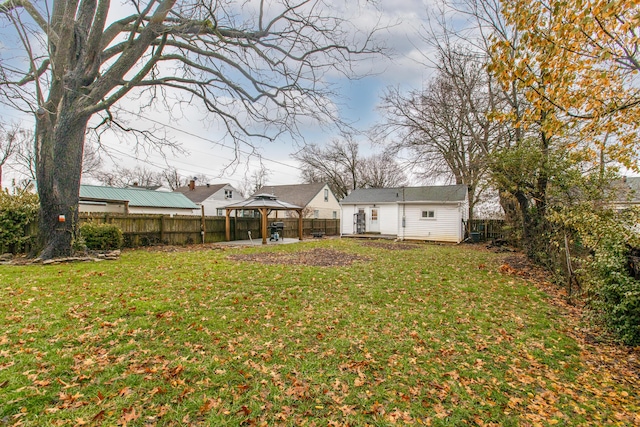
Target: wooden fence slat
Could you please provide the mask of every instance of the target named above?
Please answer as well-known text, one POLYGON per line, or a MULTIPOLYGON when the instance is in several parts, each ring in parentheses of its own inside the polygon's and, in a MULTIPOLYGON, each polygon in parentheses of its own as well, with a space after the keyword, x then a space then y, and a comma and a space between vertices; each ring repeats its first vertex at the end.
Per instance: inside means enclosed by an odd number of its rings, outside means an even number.
MULTIPOLYGON (((91 221, 102 223, 108 222, 118 226, 123 232, 127 244, 133 247, 158 243, 173 244, 179 245, 202 242, 202 216, 182 216, 125 214, 111 214, 107 216, 103 214, 80 214, 80 222, 91 221)), ((260 218, 250 218, 238 217, 232 219, 232 240, 248 240, 250 230, 253 239, 261 239, 260 218)), ((225 240, 225 217, 204 217, 205 243, 213 243, 225 240)), ((312 230, 321 229, 327 236, 338 235, 339 225, 340 220, 324 219, 320 220, 307 218, 303 220, 303 235, 308 236, 312 230)), ((277 221, 284 222, 283 238, 298 238, 298 218, 284 218, 277 221)))
POLYGON ((480 233, 483 240, 504 239, 505 237, 504 224, 504 220, 498 220, 494 219, 490 220, 482 219, 475 219, 470 221, 470 231, 473 233, 480 233))
MULTIPOLYGON (((79 218, 80 225, 90 221, 99 224, 109 223, 118 226, 122 231, 125 238, 125 246, 130 247, 146 246, 156 244, 167 244, 182 245, 202 242, 202 216, 125 214, 105 213, 80 213, 79 218)), ((260 218, 248 218, 238 217, 232 219, 232 240, 248 240, 250 230, 253 240, 261 238, 260 223, 260 218)), ((205 243, 212 243, 225 241, 225 217, 204 217, 205 243)), ((339 235, 339 220, 328 219, 324 220, 305 218, 303 222, 303 236, 309 236, 313 230, 322 230, 328 236, 339 235)), ((284 223, 283 238, 298 238, 298 218, 290 218, 276 219, 284 223)), ((25 231, 25 236, 36 237, 38 230, 37 224, 30 224, 25 231)), ((1 252, 11 248, 0 248, 1 252)), ((269 218, 269 223, 275 221, 269 218)))

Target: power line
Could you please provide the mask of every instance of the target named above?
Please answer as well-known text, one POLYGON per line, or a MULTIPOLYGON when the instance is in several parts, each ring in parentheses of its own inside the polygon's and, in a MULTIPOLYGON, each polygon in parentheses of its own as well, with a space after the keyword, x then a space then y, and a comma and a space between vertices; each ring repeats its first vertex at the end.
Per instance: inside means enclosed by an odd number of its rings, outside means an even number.
MULTIPOLYGON (((158 121, 154 119, 147 117, 139 113, 137 113, 121 108, 120 110, 156 124, 163 126, 176 131, 213 144, 218 145, 231 150, 235 150, 235 148, 227 146, 223 143, 196 134, 158 121)), ((259 157, 264 160, 277 164, 301 171, 300 167, 295 166, 273 159, 260 155, 259 157)), ((256 156, 255 154, 239 148, 237 151, 248 156, 256 156)), ((203 154, 209 154, 196 150, 192 150, 195 152, 199 152, 203 154)))
MULTIPOLYGON (((230 150, 237 150, 225 144, 176 127, 128 110, 120 108, 120 110, 133 115, 137 117, 181 133, 230 150)), ((130 158, 136 161, 153 167, 162 169, 166 168, 168 164, 163 165, 135 156, 130 153, 126 153, 116 148, 112 145, 108 143, 108 149, 126 157, 130 158)), ((266 161, 277 165, 284 166, 297 171, 302 171, 300 167, 260 155, 255 154, 239 148, 237 151, 249 157, 257 157, 262 161, 266 161)), ((186 165, 192 167, 195 165, 174 158, 171 162, 186 165)), ((24 118, 13 116, 22 122, 19 127, 23 130, 29 130, 24 127, 24 118)), ((210 171, 199 171, 184 169, 184 170, 195 174, 200 173, 206 174, 210 171)), ((207 155, 211 155, 211 153, 190 149, 189 152, 197 153, 207 155)), ((242 182, 238 179, 227 177, 228 180, 237 182, 239 184, 242 182)), ((223 158, 224 161, 231 163, 237 159, 223 158)), ((284 173, 285 175, 294 176, 290 174, 284 173)))

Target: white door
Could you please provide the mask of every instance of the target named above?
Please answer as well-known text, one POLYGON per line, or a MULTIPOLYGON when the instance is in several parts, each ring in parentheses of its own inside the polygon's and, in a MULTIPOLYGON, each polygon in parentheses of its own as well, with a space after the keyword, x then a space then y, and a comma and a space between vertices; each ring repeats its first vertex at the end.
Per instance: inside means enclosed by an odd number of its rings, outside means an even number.
POLYGON ((377 208, 372 208, 370 209, 369 222, 369 230, 367 231, 374 232, 379 232, 380 228, 379 221, 379 209, 377 208))

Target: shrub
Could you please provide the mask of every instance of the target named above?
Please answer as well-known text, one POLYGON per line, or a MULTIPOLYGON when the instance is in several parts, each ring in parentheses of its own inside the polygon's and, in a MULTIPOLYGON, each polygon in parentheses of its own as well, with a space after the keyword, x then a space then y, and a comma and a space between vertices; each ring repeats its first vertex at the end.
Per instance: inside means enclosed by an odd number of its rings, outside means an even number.
POLYGON ((633 345, 640 344, 640 282, 629 275, 627 268, 627 259, 628 249, 623 245, 604 241, 600 248, 596 251, 592 260, 588 265, 590 284, 590 289, 593 293, 591 302, 601 315, 606 323, 626 344, 633 345))
POLYGON ((80 234, 87 248, 91 250, 110 250, 122 248, 124 241, 123 234, 119 227, 111 224, 97 224, 89 222, 90 223, 84 223, 80 228, 80 234))
POLYGON ((628 267, 629 247, 640 247, 640 237, 637 226, 640 222, 640 210, 634 208, 622 210, 618 210, 610 206, 599 206, 584 204, 568 208, 558 217, 566 227, 570 227, 577 241, 588 251, 580 261, 581 267, 579 273, 585 284, 590 305, 604 322, 625 343, 631 345, 640 344, 640 282, 630 275, 628 267))
POLYGON ((32 234, 28 227, 37 222, 39 208, 38 195, 26 190, 22 190, 11 194, 6 190, 0 190, 0 250, 8 250, 14 253, 23 251, 32 238, 32 234))

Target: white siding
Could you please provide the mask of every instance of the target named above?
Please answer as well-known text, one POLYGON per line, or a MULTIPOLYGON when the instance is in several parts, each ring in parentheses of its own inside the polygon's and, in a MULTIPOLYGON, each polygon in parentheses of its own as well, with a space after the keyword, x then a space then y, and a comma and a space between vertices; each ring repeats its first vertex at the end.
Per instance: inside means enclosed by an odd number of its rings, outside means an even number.
MULTIPOLYGON (((303 213, 307 218, 328 219, 334 219, 333 212, 337 213, 335 219, 341 219, 341 208, 339 203, 332 191, 329 188, 326 184, 309 202, 306 206, 302 206, 304 209, 303 213), (324 195, 325 188, 328 192, 328 200, 325 202, 324 195), (317 217, 315 214, 317 211, 317 217)), ((269 216, 269 218, 284 218, 288 217, 297 219, 298 215, 295 211, 273 211, 269 216)))
MULTIPOLYGON (((150 214, 173 215, 200 215, 200 209, 167 208, 157 207, 147 207, 129 206, 128 214, 150 214)), ((93 204, 87 204, 79 203, 79 212, 88 213, 119 213, 123 214, 126 213, 126 208, 124 204, 118 204, 108 203, 103 205, 93 204)))
POLYGON ((462 239, 462 212, 465 207, 457 204, 445 205, 430 204, 418 205, 411 205, 407 204, 405 210, 406 226, 404 230, 404 239, 427 240, 449 242, 454 242, 459 243, 462 239), (435 212, 435 218, 431 219, 422 218, 422 211, 426 210, 435 212))
POLYGON ((81 200, 79 203, 79 212, 88 213, 125 213, 126 208, 124 204, 100 203, 83 203, 81 200))
POLYGON ((318 210, 318 218, 323 219, 333 219, 333 212, 336 212, 337 216, 337 220, 341 218, 340 210, 340 206, 338 201, 333 194, 329 189, 329 188, 326 184, 315 197, 308 203, 306 207, 310 209, 312 212, 318 210), (324 193, 325 189, 328 190, 328 199, 326 202, 324 198, 324 193))
POLYGON ((341 218, 340 224, 341 230, 341 234, 355 234, 354 222, 353 218, 355 213, 357 213, 357 208, 353 205, 345 205, 341 207, 340 219, 341 218))
POLYGON ((393 204, 385 205, 375 205, 379 207, 379 225, 380 223, 379 231, 381 234, 390 235, 398 235, 398 211, 397 204, 393 204))
POLYGON ((371 221, 371 208, 378 209, 378 233, 397 236, 398 209, 396 204, 384 204, 382 205, 376 204, 375 208, 371 205, 361 204, 363 205, 341 205, 341 234, 355 234, 354 215, 362 208, 366 215, 366 231, 370 233, 371 221))
POLYGON ((141 207, 133 207, 129 206, 129 214, 151 214, 174 215, 182 215, 197 216, 201 215, 200 209, 193 209, 167 208, 141 207))
POLYGON ((230 185, 226 185, 215 193, 210 196, 201 203, 197 204, 204 206, 205 212, 205 216, 217 216, 217 210, 231 204, 244 200, 240 193, 235 188, 230 185), (225 196, 225 190, 231 191, 232 197, 227 199, 225 196))

